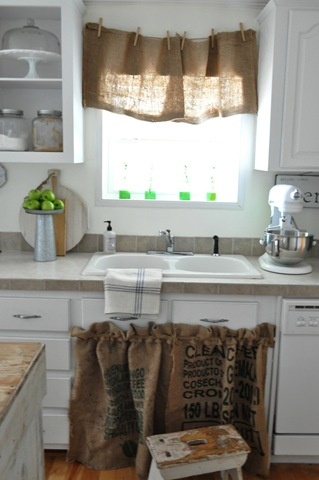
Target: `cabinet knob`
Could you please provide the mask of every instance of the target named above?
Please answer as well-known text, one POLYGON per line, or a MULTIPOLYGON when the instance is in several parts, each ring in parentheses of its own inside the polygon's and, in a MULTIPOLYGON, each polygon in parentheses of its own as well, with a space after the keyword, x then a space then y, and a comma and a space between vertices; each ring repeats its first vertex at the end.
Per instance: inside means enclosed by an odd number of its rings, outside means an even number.
POLYGON ((17 314, 13 315, 14 318, 25 319, 30 319, 41 318, 41 316, 39 315, 33 314, 35 315, 23 314, 17 314))

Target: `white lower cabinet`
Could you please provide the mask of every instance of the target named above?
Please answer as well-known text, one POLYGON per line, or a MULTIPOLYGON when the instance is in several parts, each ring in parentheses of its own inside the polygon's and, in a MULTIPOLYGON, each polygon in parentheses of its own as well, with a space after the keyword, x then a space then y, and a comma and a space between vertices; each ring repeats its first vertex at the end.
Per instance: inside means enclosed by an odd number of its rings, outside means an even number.
MULTIPOLYGON (((203 295, 167 294, 162 296, 159 315, 144 315, 139 318, 133 318, 129 315, 105 315, 104 310, 104 293, 86 292, 40 292, 0 291, 0 342, 39 342, 45 344, 47 376, 47 392, 43 402, 43 426, 44 446, 48 449, 68 449, 69 433, 68 410, 74 366, 70 328, 76 326, 88 329, 92 323, 110 321, 123 330, 127 330, 130 324, 145 326, 150 322, 159 323, 172 322, 177 323, 195 323, 207 326, 214 324, 233 328, 253 328, 258 324, 264 322, 277 323, 278 310, 276 297, 229 295, 203 295)), ((270 411, 270 387, 272 375, 272 352, 270 352, 267 379, 266 401, 268 416, 270 411)), ((271 414, 268 432, 272 432, 271 414)))
POLYGON ((69 432, 68 417, 66 414, 52 413, 52 414, 44 412, 43 417, 43 427, 44 447, 47 449, 65 449, 68 447, 69 437, 69 432))
MULTIPOLYGON (((278 325, 278 314, 277 301, 276 297, 248 296, 206 296, 200 295, 196 296, 186 295, 172 300, 171 317, 173 323, 181 323, 201 325, 206 327, 213 326, 224 326, 231 329, 246 328, 253 328, 264 322, 278 325)), ((267 420, 269 437, 269 441, 271 441, 273 426, 274 404, 274 390, 275 378, 273 374, 275 365, 274 360, 274 350, 269 348, 267 359, 267 371, 265 385, 265 408, 267 420)))
POLYGON ((47 392, 43 402, 43 436, 45 448, 65 448, 68 444, 68 405, 71 387, 71 342, 69 333, 70 325, 70 298, 59 298, 13 297, 9 297, 0 297, 0 341, 7 342, 39 342, 45 345, 45 351, 47 375, 47 392))
POLYGON ((69 376, 65 378, 51 377, 52 373, 48 372, 47 381, 47 392, 43 400, 43 407, 48 408, 62 408, 67 409, 69 404, 70 393, 71 385, 71 379, 69 376))
POLYGON ((232 329, 241 328, 254 328, 258 322, 258 302, 224 301, 196 301, 198 300, 189 301, 181 300, 172 302, 172 321, 175 323, 182 323, 199 324, 207 327, 213 325, 225 326, 232 329))

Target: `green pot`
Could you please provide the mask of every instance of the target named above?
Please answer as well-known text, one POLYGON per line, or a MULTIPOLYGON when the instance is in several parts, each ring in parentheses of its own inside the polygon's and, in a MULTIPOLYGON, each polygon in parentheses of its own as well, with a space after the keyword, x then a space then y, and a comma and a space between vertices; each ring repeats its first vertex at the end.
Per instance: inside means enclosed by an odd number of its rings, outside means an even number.
POLYGON ((191 197, 190 192, 179 192, 179 199, 182 200, 190 200, 191 197))
POLYGON ((155 191, 147 190, 149 191, 145 191, 144 198, 147 200, 152 200, 156 199, 156 193, 155 191))
POLYGON ((207 194, 206 192, 206 197, 207 201, 215 201, 216 199, 216 192, 208 192, 207 194))
POLYGON ((119 198, 122 199, 130 199, 130 192, 126 190, 120 190, 119 193, 119 198))

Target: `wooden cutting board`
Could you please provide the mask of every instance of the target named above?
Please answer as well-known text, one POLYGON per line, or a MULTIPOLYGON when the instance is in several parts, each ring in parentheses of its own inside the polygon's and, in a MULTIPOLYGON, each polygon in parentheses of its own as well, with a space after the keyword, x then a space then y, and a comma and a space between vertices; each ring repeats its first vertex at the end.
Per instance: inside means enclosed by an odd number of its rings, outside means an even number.
MULTIPOLYGON (((54 216, 56 217, 62 217, 59 224, 55 226, 56 243, 57 249, 57 254, 63 255, 64 250, 69 251, 73 249, 82 239, 88 228, 88 217, 87 208, 80 196, 75 192, 68 188, 60 184, 60 173, 59 169, 49 170, 49 175, 53 172, 55 179, 52 185, 52 176, 48 182, 43 184, 41 189, 49 188, 55 190, 56 197, 65 200, 66 207, 64 214, 54 216)), ((27 215, 21 206, 19 217, 20 228, 22 235, 29 245, 34 247, 35 241, 35 233, 36 215, 27 215)))
POLYGON ((51 177, 51 182, 52 190, 55 194, 57 199, 58 198, 64 202, 64 210, 61 214, 53 216, 54 230, 55 234, 56 252, 56 256, 66 256, 66 244, 67 234, 66 236, 67 228, 66 220, 67 210, 67 200, 64 198, 60 198, 57 191, 58 177, 57 173, 51 177))

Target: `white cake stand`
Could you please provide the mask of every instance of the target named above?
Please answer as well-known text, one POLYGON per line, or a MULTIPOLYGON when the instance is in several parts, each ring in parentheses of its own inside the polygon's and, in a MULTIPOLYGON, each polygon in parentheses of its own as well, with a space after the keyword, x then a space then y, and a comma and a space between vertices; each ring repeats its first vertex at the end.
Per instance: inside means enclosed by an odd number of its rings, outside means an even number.
POLYGON ((61 61, 61 55, 53 52, 49 52, 37 50, 13 49, 9 49, 5 50, 0 50, 0 58, 13 58, 18 60, 22 60, 28 62, 29 68, 27 75, 23 78, 39 78, 36 67, 38 62, 49 62, 51 63, 61 61))

